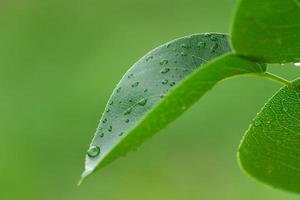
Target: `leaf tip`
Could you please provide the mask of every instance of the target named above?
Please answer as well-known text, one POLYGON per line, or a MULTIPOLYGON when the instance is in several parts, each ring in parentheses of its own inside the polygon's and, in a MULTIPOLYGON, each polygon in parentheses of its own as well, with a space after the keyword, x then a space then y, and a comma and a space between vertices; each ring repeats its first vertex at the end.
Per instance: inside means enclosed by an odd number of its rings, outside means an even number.
POLYGON ((81 186, 82 183, 84 179, 85 178, 81 177, 77 184, 78 187, 81 186))
POLYGON ((80 180, 78 182, 77 186, 80 186, 84 181, 93 171, 93 169, 89 168, 91 169, 87 169, 87 167, 82 174, 80 180))

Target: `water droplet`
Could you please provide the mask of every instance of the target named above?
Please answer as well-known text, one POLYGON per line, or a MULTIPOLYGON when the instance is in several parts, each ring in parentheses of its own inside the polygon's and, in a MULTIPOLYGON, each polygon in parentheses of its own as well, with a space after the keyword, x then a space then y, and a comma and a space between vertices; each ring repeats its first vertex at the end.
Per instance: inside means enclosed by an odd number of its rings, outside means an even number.
POLYGON ((162 94, 161 93, 160 98, 164 98, 165 96, 166 95, 162 94))
POLYGON ((172 43, 167 44, 167 48, 168 48, 172 45, 171 44, 172 43))
POLYGON ((92 158, 97 157, 100 153, 100 147, 96 146, 92 146, 88 149, 87 154, 88 156, 92 158))
POLYGON ((164 85, 165 85, 169 82, 167 81, 169 80, 165 79, 160 82, 164 85))
POLYGON ((111 132, 113 128, 112 126, 109 126, 108 131, 111 132))
POLYGON ((134 87, 132 88, 139 86, 139 82, 136 82, 132 84, 131 87, 134 87))
POLYGON ((106 112, 109 113, 110 111, 110 109, 107 109, 106 112))
POLYGON ((153 59, 153 56, 148 56, 146 59, 147 62, 153 59))
POLYGON ((126 123, 130 123, 128 122, 131 120, 127 119, 125 121, 126 123))
POLYGON ((161 60, 160 61, 160 65, 164 65, 168 64, 168 60, 167 59, 163 59, 161 60))
POLYGON ((300 67, 300 62, 296 63, 293 64, 297 67, 300 67))
POLYGON ((138 102, 138 105, 143 106, 145 106, 147 103, 148 99, 144 98, 142 99, 138 102))
POLYGON ((254 123, 255 126, 259 126, 263 123, 258 119, 256 119, 254 123))
POLYGON ((104 133, 102 132, 99 136, 102 138, 103 136, 104 138, 104 133))
POLYGON ((107 122, 107 118, 106 117, 103 121, 103 123, 106 123, 107 122))
POLYGON ((210 33, 205 33, 205 35, 203 36, 207 37, 211 37, 212 34, 210 33))
POLYGON ((211 47, 210 52, 213 53, 217 50, 219 45, 217 44, 219 43, 216 43, 211 47))
POLYGON ((197 48, 203 49, 201 48, 205 48, 206 44, 205 42, 201 41, 199 42, 198 42, 197 46, 199 47, 197 48))
POLYGON ((181 47, 183 48, 187 48, 187 45, 186 44, 182 44, 181 47))
POLYGON ((121 91, 121 87, 119 87, 116 92, 119 93, 121 91))
POLYGON ((170 68, 163 68, 160 72, 163 74, 168 73, 170 70, 170 68))
POLYGON ((144 91, 145 93, 148 92, 148 89, 145 89, 144 91))
POLYGON ((210 37, 211 41, 217 41, 218 39, 215 35, 211 35, 210 37))
POLYGON ((187 56, 187 53, 185 52, 181 52, 181 56, 187 56))
POLYGON ((131 99, 129 99, 129 102, 132 103, 134 101, 131 99))
POLYGON ((170 86, 174 86, 176 84, 173 80, 170 84, 170 86))
POLYGON ((112 100, 109 104, 109 105, 113 105, 114 102, 112 100))
POLYGON ((122 136, 124 133, 124 132, 122 132, 118 134, 120 135, 118 136, 122 136))
POLYGON ((132 73, 129 75, 128 76, 129 79, 133 77, 135 75, 132 73))
POLYGON ((128 115, 131 114, 132 110, 132 108, 127 109, 124 113, 124 115, 128 115))

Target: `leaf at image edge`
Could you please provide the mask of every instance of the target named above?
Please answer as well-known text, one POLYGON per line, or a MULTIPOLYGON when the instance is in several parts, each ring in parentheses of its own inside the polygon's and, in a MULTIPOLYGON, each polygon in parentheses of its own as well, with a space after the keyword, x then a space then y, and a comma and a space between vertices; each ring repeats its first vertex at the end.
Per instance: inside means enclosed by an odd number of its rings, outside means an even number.
POLYGON ((231 35, 232 35, 232 47, 238 54, 252 59, 258 61, 268 63, 279 63, 296 62, 300 61, 300 5, 299 0, 239 0, 237 8, 234 18, 231 35))
POLYGON ((238 157, 242 168, 251 176, 271 186, 293 192, 300 193, 300 125, 300 81, 299 79, 293 82, 293 87, 283 87, 271 98, 257 115, 249 129, 247 131, 240 145, 238 157))

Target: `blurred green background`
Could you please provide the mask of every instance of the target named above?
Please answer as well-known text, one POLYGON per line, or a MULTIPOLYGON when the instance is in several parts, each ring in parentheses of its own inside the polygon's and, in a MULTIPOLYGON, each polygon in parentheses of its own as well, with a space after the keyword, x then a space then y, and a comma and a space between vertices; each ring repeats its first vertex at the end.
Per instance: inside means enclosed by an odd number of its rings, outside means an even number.
MULTIPOLYGON (((288 200, 299 199, 299 196, 283 192, 264 185, 246 176, 239 168, 236 158, 237 149, 241 138, 249 123, 265 102, 280 86, 275 83, 253 77, 242 77, 229 80, 218 86, 201 100, 179 119, 142 146, 138 151, 116 161, 104 169, 99 171, 80 187, 76 186, 83 168, 85 154, 109 95, 125 71, 136 61, 148 51, 163 43, 182 36, 200 32, 228 32, 235 2, 234 0, 150 0, 97 1, 93 0, 0 0, 0 7, 0 200, 99 200, 151 200, 182 199, 197 200, 201 199, 226 200, 268 200, 288 200)), ((289 65, 284 66, 274 65, 269 70, 290 79, 300 76, 300 69, 289 65)))

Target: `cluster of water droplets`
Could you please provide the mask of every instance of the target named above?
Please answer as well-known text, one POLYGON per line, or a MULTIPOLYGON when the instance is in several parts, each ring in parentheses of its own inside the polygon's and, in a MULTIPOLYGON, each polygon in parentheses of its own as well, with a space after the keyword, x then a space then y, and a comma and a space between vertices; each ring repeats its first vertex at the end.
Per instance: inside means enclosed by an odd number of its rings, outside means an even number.
MULTIPOLYGON (((187 75, 204 63, 203 61, 212 59, 220 47, 219 42, 220 39, 224 38, 224 35, 207 34, 203 37, 191 36, 190 38, 186 38, 170 43, 151 53, 138 63, 129 71, 125 77, 128 80, 122 80, 115 92, 107 108, 100 125, 99 125, 97 137, 103 138, 107 134, 114 133, 118 136, 123 136, 126 131, 137 119, 131 117, 132 112, 138 107, 144 107, 148 105, 145 109, 138 112, 145 112, 152 106, 165 96, 168 91, 187 75), (150 78, 148 77, 139 77, 139 75, 136 68, 140 65, 145 68, 145 62, 147 67, 152 69, 150 70, 159 70, 158 72, 161 78, 160 82, 161 86, 160 90, 158 94, 149 93, 149 89, 152 90, 151 87, 157 87, 145 84, 143 79, 143 81, 139 80, 139 78, 150 78), (108 120, 110 111, 116 108, 119 110, 123 110, 123 114, 113 120, 108 120), (144 97, 137 99, 133 97, 131 99, 129 95, 136 95, 136 92, 141 90, 144 95, 144 97), (114 128, 113 123, 120 123, 120 120, 125 124, 121 127, 114 128), (154 101, 153 98, 149 104, 149 98, 159 97, 154 101), (208 53, 204 59, 203 57, 203 52, 208 53), (128 81, 128 87, 122 83, 128 81), (130 94, 130 89, 135 91, 135 93, 130 94), (144 84, 149 88, 144 88, 144 84), (167 52, 164 48, 167 48, 167 52), (163 58, 162 55, 166 55, 163 58)), ((87 154, 91 159, 100 155, 100 145, 92 145, 87 152, 87 154)))

